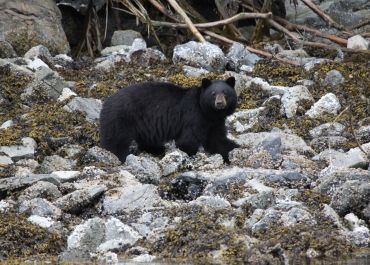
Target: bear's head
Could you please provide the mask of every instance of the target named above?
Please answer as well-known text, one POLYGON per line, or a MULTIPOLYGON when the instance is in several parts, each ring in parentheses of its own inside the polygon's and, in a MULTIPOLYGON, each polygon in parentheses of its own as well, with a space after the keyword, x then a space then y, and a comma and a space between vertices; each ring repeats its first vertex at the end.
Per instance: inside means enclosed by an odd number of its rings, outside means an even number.
POLYGON ((202 83, 200 95, 200 106, 203 113, 210 119, 223 119, 234 112, 237 104, 237 96, 234 88, 235 84, 235 77, 230 77, 226 80, 216 80, 212 81, 206 78, 202 79, 202 83))

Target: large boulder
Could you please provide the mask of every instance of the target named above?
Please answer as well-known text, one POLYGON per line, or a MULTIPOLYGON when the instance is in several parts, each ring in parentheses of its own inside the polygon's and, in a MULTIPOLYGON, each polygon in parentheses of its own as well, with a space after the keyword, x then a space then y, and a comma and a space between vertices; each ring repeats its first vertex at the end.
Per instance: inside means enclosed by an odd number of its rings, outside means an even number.
POLYGON ((47 47, 53 54, 64 53, 68 53, 70 49, 67 39, 62 27, 61 20, 61 14, 54 0, 36 0, 32 1, 16 0, 11 1, 5 0, 0 0, 0 15, 1 19, 0 30, 5 41, 9 42, 14 48, 18 55, 22 55, 32 47, 41 44, 47 47))

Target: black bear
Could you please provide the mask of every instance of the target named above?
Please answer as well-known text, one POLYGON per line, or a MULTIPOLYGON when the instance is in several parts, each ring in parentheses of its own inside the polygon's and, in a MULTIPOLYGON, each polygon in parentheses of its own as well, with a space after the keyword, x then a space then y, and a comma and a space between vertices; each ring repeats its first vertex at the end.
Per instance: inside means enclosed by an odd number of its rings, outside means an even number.
POLYGON ((235 77, 230 77, 226 81, 203 79, 201 87, 187 89, 170 83, 160 82, 151 82, 135 84, 122 89, 105 100, 100 116, 100 128, 101 146, 115 154, 123 163, 129 153, 129 147, 133 139, 136 141, 140 150, 156 155, 162 155, 165 151, 164 144, 171 140, 175 140, 176 146, 189 155, 195 155, 201 145, 208 153, 220 153, 225 161, 229 162, 228 153, 239 145, 226 137, 225 118, 234 112, 237 102, 237 96, 234 88, 235 84, 235 77))

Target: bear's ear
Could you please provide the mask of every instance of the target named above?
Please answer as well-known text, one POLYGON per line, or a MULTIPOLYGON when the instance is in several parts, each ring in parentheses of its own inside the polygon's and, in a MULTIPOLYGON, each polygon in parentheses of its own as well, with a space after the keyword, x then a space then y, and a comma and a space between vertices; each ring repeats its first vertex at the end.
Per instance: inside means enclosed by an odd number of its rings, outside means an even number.
POLYGON ((233 88, 234 88, 235 84, 235 77, 229 77, 225 82, 230 86, 233 88))
POLYGON ((202 81, 202 88, 204 89, 210 86, 212 82, 212 81, 206 78, 203 78, 202 81))

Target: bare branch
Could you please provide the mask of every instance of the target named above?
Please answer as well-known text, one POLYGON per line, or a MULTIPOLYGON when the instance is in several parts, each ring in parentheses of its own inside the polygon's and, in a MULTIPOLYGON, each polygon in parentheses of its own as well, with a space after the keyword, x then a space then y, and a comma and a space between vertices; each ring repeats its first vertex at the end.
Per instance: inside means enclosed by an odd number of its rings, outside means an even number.
POLYGON ((176 1, 177 0, 167 0, 170 4, 179 14, 182 17, 192 33, 197 37, 199 41, 203 43, 206 42, 204 38, 198 30, 194 25, 190 19, 184 11, 178 4, 176 1))

